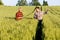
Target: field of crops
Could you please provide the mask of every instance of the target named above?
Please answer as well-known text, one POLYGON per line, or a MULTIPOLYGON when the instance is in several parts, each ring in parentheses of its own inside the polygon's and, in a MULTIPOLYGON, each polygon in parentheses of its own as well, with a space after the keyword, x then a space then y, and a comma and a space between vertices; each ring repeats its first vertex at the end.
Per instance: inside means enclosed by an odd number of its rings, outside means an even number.
MULTIPOLYGON (((32 11, 33 11, 35 7, 33 6, 22 6, 22 10, 25 17, 21 20, 17 21, 15 19, 15 15, 17 11, 18 7, 14 6, 13 7, 9 6, 0 6, 0 40, 32 40, 33 36, 35 36, 37 24, 39 22, 37 20, 33 18, 33 14, 32 11), (27 14, 28 16, 26 16, 27 14), (30 15, 28 15, 28 14, 29 14, 30 15)), ((43 20, 43 24, 44 26, 43 31, 45 34, 44 40, 60 40, 60 7, 58 6, 50 6, 52 7, 43 6, 42 9, 43 7, 43 12, 47 7, 49 9, 48 14, 44 15, 43 20)))

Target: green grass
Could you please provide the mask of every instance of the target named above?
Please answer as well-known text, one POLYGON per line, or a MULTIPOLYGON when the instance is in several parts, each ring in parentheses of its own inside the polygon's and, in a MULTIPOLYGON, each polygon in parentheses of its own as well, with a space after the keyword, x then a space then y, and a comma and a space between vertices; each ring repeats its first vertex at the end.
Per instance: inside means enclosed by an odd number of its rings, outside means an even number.
MULTIPOLYGON (((18 7, 16 6, 10 7, 12 6, 0 6, 0 40, 32 40, 32 37, 35 36, 37 24, 39 22, 37 20, 33 18, 33 13, 31 13, 35 7, 33 6, 20 6, 22 7, 23 15, 26 17, 21 20, 17 21, 13 18, 15 18, 15 15, 18 9, 18 7), (30 15, 29 16, 25 16, 28 15, 28 14, 30 13, 30 15)), ((45 35, 44 39, 47 40, 60 40, 60 15, 59 14, 60 12, 59 12, 60 11, 59 8, 60 8, 58 5, 58 7, 56 6, 57 7, 53 6, 51 7, 43 6, 43 10, 46 10, 44 9, 49 8, 48 14, 44 15, 43 20, 43 22, 44 26, 43 31, 45 34, 45 35), (59 10, 59 11, 56 11, 58 10, 59 10), (56 8, 57 8, 58 9, 56 9, 56 8), (51 11, 52 10, 54 11, 51 11), (57 14, 56 15, 56 13, 57 13, 57 14)))

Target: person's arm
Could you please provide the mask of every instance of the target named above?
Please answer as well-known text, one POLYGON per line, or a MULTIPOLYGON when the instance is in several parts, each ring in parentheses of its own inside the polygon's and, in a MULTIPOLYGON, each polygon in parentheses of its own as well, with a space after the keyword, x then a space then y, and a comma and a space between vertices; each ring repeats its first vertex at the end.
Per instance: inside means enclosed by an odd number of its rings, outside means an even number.
POLYGON ((48 9, 43 13, 46 14, 48 13, 48 9))

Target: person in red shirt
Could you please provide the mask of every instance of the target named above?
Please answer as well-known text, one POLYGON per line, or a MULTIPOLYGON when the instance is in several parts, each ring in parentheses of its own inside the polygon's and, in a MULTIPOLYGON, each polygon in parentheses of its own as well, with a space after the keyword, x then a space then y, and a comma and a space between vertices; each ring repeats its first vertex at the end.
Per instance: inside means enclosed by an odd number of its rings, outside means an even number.
POLYGON ((21 20, 23 18, 23 14, 21 10, 21 7, 19 7, 17 12, 16 15, 16 20, 21 20))

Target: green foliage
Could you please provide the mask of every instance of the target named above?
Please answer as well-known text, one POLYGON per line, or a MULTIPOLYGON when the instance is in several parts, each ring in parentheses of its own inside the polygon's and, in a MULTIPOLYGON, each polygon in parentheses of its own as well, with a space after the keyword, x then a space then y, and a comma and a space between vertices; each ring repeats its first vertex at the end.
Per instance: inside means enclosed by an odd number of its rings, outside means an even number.
POLYGON ((0 0, 0 5, 3 5, 2 1, 0 0))
POLYGON ((27 1, 25 0, 18 0, 18 4, 17 2, 16 6, 26 6, 27 5, 27 1))
MULTIPOLYGON (((33 6, 22 6, 22 10, 25 17, 26 18, 21 19, 23 20, 16 21, 15 19, 15 15, 18 8, 19 7, 12 7, 8 6, 10 7, 4 6, 0 6, 0 40, 32 40, 32 37, 35 36, 37 24, 39 22, 35 19, 33 17, 34 14, 33 13, 28 16, 25 16, 28 14, 32 12, 35 7, 33 6), (12 9, 12 10, 11 11, 11 9, 12 9), (26 10, 27 10, 27 11, 26 12, 26 10)), ((55 6, 50 7, 46 6, 42 6, 43 11, 45 11, 47 7, 48 8, 49 8, 48 14, 44 15, 43 20, 44 27, 42 31, 46 34, 45 35, 44 40, 60 40, 60 6, 53 7, 55 6)))
POLYGON ((48 6, 48 5, 47 1, 43 1, 43 6, 48 6))
POLYGON ((41 4, 37 1, 39 0, 32 0, 32 3, 31 1, 30 5, 35 6, 41 6, 41 4))
POLYGON ((38 6, 40 6, 40 3, 39 2, 35 2, 31 5, 38 6))
MULTIPOLYGON (((0 6, 0 38, 1 40, 32 40, 32 37, 35 35, 35 30, 37 25, 37 20, 35 20, 33 19, 33 13, 30 15, 24 18, 22 20, 17 21, 15 20, 15 15, 18 8, 18 7, 6 7, 7 6, 3 7, 3 6, 0 6), (32 19, 30 19, 31 17, 32 19), (32 25, 32 24, 34 24, 32 25)), ((26 6, 22 7, 22 10, 25 17, 28 14, 31 13, 31 11, 33 11, 33 10, 35 7, 26 7, 26 6), (32 10, 31 9, 32 9, 32 10), (31 11, 30 10, 31 10, 31 11)))

